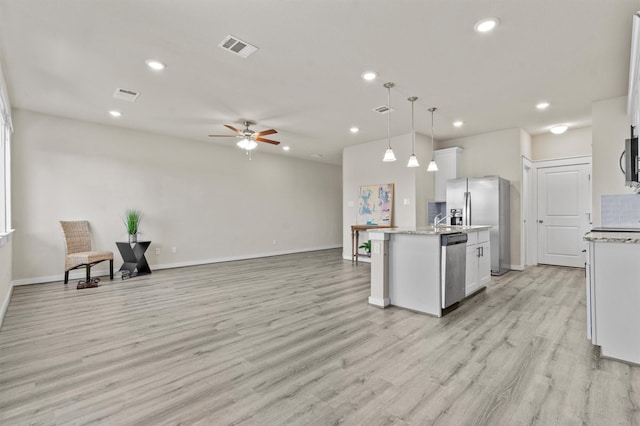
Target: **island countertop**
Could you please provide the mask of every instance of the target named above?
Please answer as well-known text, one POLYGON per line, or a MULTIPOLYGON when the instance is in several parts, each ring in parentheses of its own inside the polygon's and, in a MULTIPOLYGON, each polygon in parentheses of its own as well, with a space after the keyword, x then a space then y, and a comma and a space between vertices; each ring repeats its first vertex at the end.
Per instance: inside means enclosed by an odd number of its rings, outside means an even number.
POLYGON ((583 238, 584 240, 592 242, 602 242, 619 243, 636 244, 640 244, 640 232, 602 232, 594 231, 586 234, 583 238))
POLYGON ((423 227, 409 228, 394 228, 376 229, 368 231, 372 234, 376 233, 395 234, 431 235, 441 235, 457 233, 467 233, 483 231, 492 228, 488 225, 466 226, 451 226, 447 225, 439 226, 430 226, 423 227))

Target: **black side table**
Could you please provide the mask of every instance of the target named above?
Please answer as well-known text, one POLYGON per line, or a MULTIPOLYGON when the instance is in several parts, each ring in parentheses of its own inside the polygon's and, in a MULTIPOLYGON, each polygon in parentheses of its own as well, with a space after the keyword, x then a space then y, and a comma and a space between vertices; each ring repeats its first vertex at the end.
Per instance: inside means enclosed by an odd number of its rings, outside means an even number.
POLYGON ((152 273, 144 255, 152 241, 139 241, 132 245, 128 242, 116 242, 116 244, 124 262, 119 271, 128 271, 130 277, 138 275, 152 273))

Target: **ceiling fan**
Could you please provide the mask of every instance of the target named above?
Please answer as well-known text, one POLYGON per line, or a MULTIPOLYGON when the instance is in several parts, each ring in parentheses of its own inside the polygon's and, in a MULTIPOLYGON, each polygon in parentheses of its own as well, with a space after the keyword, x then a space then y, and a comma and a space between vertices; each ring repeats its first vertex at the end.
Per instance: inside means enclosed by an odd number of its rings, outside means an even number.
POLYGON ((245 120, 244 124, 245 128, 243 130, 239 130, 232 126, 225 124, 224 126, 236 133, 236 135, 207 135, 210 137, 233 137, 241 139, 237 142, 237 146, 248 151, 255 149, 257 146, 257 142, 262 142, 276 145, 280 144, 280 142, 264 138, 263 136, 277 133, 276 129, 270 129, 256 132, 248 128, 254 123, 245 120))

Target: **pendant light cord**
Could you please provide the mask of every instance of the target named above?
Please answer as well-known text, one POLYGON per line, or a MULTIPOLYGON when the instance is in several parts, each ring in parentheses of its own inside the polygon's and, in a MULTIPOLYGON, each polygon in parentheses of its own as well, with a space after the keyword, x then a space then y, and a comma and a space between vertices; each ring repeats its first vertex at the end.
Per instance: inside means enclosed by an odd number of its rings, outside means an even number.
POLYGON ((431 108, 431 132, 432 146, 432 150, 433 152, 434 142, 434 134, 433 130, 434 124, 434 110, 435 109, 431 108))
POLYGON ((415 97, 413 98, 409 98, 411 99, 412 119, 412 156, 416 155, 415 154, 415 135, 414 116, 414 104, 416 99, 415 97))
POLYGON ((388 115, 387 120, 388 145, 388 149, 391 149, 390 123, 391 103, 390 98, 391 88, 395 86, 395 83, 391 82, 388 82, 383 85, 383 87, 387 88, 388 92, 388 100, 387 105, 388 109, 387 114, 388 115))
POLYGON ((388 101, 387 105, 388 109, 387 114, 388 115, 387 120, 388 142, 388 149, 392 148, 391 147, 390 140, 390 116, 391 110, 390 97, 391 85, 387 83, 388 95, 388 101))
POLYGON ((432 159, 433 159, 435 147, 434 133, 433 128, 434 130, 434 113, 437 108, 435 107, 431 107, 433 108, 429 108, 429 110, 431 113, 431 130, 432 150, 432 159))
POLYGON ((407 100, 411 102, 411 143, 412 141, 411 150, 411 154, 408 161, 407 166, 411 168, 419 167, 419 162, 415 154, 415 143, 416 139, 415 124, 415 102, 418 98, 415 96, 410 96, 407 100))

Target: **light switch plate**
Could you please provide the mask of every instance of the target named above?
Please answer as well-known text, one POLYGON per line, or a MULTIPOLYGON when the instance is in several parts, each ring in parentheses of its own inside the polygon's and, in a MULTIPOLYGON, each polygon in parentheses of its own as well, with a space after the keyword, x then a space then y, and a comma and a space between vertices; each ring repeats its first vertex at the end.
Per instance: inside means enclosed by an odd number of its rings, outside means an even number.
POLYGON ((404 198, 403 200, 403 204, 406 205, 410 205, 410 198, 404 198))
POLYGON ((347 207, 352 208, 353 208, 355 204, 354 205, 354 201, 351 201, 351 200, 347 202, 347 207))

